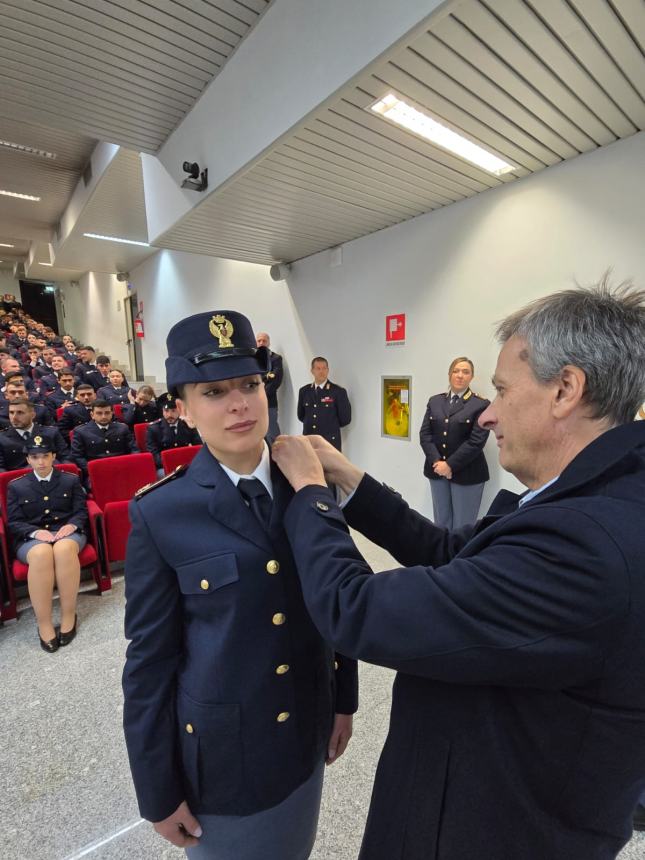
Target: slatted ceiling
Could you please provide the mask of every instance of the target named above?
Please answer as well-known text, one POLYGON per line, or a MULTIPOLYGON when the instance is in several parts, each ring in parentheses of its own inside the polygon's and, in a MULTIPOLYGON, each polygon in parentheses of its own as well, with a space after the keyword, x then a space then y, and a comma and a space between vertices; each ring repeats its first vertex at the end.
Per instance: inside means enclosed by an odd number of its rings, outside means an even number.
POLYGON ((457 122, 465 134, 479 139, 484 145, 502 153, 529 171, 535 171, 560 160, 558 155, 521 127, 513 117, 515 105, 507 104, 511 111, 511 117, 501 109, 483 98, 482 90, 488 88, 490 96, 499 92, 498 88, 492 86, 486 87, 486 79, 480 75, 475 79, 471 69, 458 61, 450 74, 447 68, 454 55, 429 33, 419 40, 388 64, 385 80, 394 88, 405 88, 405 94, 420 102, 439 117, 447 115, 457 122))
POLYGON ((645 16, 643 13, 643 5, 642 0, 613 0, 612 4, 615 10, 622 22, 641 51, 645 53, 645 16))
POLYGON ((0 114, 15 119, 26 119, 61 128, 77 129, 98 138, 147 152, 156 152, 194 103, 268 5, 270 0, 154 0, 29 0, 0 0, 0 53, 6 60, 0 70, 0 114))
POLYGON ((464 198, 465 194, 456 191, 447 185, 434 181, 431 175, 416 174, 408 168, 395 164, 393 159, 380 158, 341 144, 327 136, 315 135, 304 128, 294 135, 284 147, 313 153, 322 160, 330 159, 334 163, 348 164, 351 169, 368 171, 377 178, 381 177, 383 182, 395 184, 407 193, 412 188, 424 193, 436 201, 444 204, 464 198))

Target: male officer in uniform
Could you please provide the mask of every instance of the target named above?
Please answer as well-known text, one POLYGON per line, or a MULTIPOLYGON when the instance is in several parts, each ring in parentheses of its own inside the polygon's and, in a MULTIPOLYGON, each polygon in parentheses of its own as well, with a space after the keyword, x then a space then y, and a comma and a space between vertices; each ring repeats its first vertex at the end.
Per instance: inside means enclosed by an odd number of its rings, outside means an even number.
POLYGON ((257 332, 256 337, 256 343, 258 347, 263 347, 269 350, 270 367, 267 373, 263 375, 263 380, 267 397, 269 413, 269 429, 267 437, 269 444, 281 433, 278 422, 278 409, 277 392, 283 380, 283 361, 282 356, 270 350, 270 335, 265 332, 257 332))
POLYGON ((90 406, 91 417, 90 421, 76 428, 73 436, 71 448, 71 459, 82 471, 87 481, 87 465, 88 461, 139 452, 128 427, 123 423, 113 419, 113 410, 111 405, 105 401, 97 399, 90 406))
POLYGON ((27 448, 36 436, 47 439, 56 455, 57 462, 69 462, 70 453, 67 445, 58 429, 50 426, 43 426, 34 422, 35 414, 34 405, 27 397, 13 399, 9 404, 8 409, 11 428, 0 434, 0 471, 10 471, 27 467, 27 448))
POLYGON ((161 476, 163 472, 161 457, 161 452, 168 449, 201 444, 201 439, 197 430, 189 426, 184 420, 180 419, 175 397, 169 392, 156 402, 161 402, 163 413, 162 418, 155 422, 149 424, 146 433, 146 450, 153 455, 156 467, 161 476))
POLYGON ((70 436, 70 432, 79 426, 85 424, 91 420, 91 405, 96 399, 96 392, 92 385, 88 383, 81 383, 76 386, 76 399, 70 406, 66 406, 59 420, 57 421, 58 427, 65 441, 69 444, 70 436))
POLYGON ((594 288, 568 290, 539 299, 502 321, 497 333, 502 344, 493 381, 497 395, 478 420, 496 435, 501 465, 529 489, 520 496, 503 489, 482 521, 449 533, 410 509, 401 496, 362 472, 322 440, 279 437, 272 453, 296 490, 284 520, 311 615, 326 639, 355 657, 399 670, 394 684, 390 728, 378 769, 361 854, 363 860, 613 860, 632 834, 632 814, 645 785, 645 425, 632 419, 645 397, 645 291, 603 282, 594 288), (346 522, 389 551, 402 567, 374 575, 353 543, 346 522), (331 479, 352 495, 342 512, 327 491, 313 447, 317 445, 331 479))
POLYGON ((57 385, 54 389, 47 393, 43 401, 45 406, 56 416, 58 408, 63 407, 70 406, 75 402, 74 376, 72 370, 68 368, 60 372, 57 385))
POLYGON ((346 390, 342 387, 328 380, 329 367, 326 358, 319 356, 311 361, 311 371, 314 381, 299 390, 297 413, 298 418, 303 424, 303 435, 320 435, 340 451, 342 447, 340 428, 349 424, 351 420, 351 407, 346 390))
POLYGON ((91 384, 95 391, 106 384, 103 375, 96 365, 96 354, 93 347, 86 345, 79 349, 79 360, 74 368, 77 384, 86 383, 91 384))
POLYGON ((196 426, 205 444, 190 465, 141 492, 130 507, 131 530, 126 559, 126 636, 130 639, 124 676, 124 728, 140 811, 167 840, 187 849, 192 860, 307 860, 315 834, 325 757, 330 764, 342 753, 351 733, 351 715, 357 707, 356 664, 329 650, 309 619, 282 526, 282 514, 292 494, 280 471, 271 466, 266 437, 268 418, 262 375, 268 370, 268 351, 257 347, 250 322, 238 312, 218 311, 194 315, 176 324, 168 335, 167 383, 171 393, 180 395, 179 408, 196 426))
POLYGON ((11 426, 9 419, 9 407, 12 402, 18 399, 26 398, 31 400, 34 406, 35 415, 35 419, 38 424, 46 426, 54 425, 55 421, 50 411, 43 404, 35 402, 32 398, 28 396, 23 377, 18 373, 8 375, 4 393, 5 398, 0 401, 0 427, 7 428, 11 426))

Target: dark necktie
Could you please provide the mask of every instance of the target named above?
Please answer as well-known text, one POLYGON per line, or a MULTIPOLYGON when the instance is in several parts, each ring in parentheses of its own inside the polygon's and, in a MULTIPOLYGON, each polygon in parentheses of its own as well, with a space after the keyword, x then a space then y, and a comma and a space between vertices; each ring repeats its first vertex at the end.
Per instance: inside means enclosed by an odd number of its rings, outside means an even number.
POLYGON ((268 529, 271 517, 272 503, 271 498, 263 483, 257 478, 250 479, 240 479, 237 486, 243 498, 248 502, 250 509, 265 529, 268 529))
POLYGON ((459 400, 459 396, 455 394, 453 394, 451 398, 450 405, 454 407, 458 402, 459 400))

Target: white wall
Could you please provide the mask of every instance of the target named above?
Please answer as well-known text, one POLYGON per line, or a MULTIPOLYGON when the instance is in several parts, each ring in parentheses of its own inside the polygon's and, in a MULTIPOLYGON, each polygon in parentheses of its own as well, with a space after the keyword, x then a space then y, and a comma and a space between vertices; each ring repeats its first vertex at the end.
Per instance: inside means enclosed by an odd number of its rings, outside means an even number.
POLYGON ((19 281, 14 278, 11 270, 0 270, 0 298, 7 293, 11 294, 15 297, 17 301, 21 301, 21 293, 19 281))
POLYGON ((90 272, 81 276, 78 287, 73 287, 69 284, 61 284, 61 290, 65 311, 65 330, 80 344, 90 344, 122 365, 129 366, 124 307, 123 300, 127 291, 127 284, 118 282, 114 275, 90 272))
MULTIPOLYGON (((447 388, 447 368, 452 357, 468 354, 476 365, 475 391, 489 398, 497 351, 493 338, 493 322, 537 296, 571 286, 574 278, 583 283, 594 282, 611 265, 618 280, 631 276, 645 285, 645 205, 645 133, 634 137, 514 183, 345 245, 340 267, 330 267, 331 252, 324 252, 295 264, 288 281, 299 323, 308 342, 308 355, 320 353, 329 358, 332 379, 348 388, 355 416, 345 435, 347 453, 359 464, 403 493, 410 503, 426 513, 431 513, 430 490, 422 475, 423 457, 417 438, 428 396, 447 388), (380 375, 412 375, 412 440, 408 442, 380 438, 380 375), (403 347, 384 347, 385 315, 407 313, 407 344, 403 347)), ((486 451, 492 477, 484 494, 484 507, 501 485, 517 490, 518 483, 498 468, 495 443, 489 439, 486 451)), ((299 373, 287 349, 293 377, 299 373)), ((303 364, 298 381, 306 380, 307 372, 303 364)))
POLYGON ((235 310, 245 314, 256 329, 270 332, 272 350, 285 355, 285 379, 279 393, 280 414, 284 416, 283 429, 297 430, 299 426, 295 420, 292 368, 296 368, 295 385, 300 384, 298 370, 307 357, 285 282, 273 282, 265 266, 173 251, 163 250, 132 271, 130 280, 139 302, 143 302, 145 336, 142 342, 144 371, 162 383, 165 379, 166 335, 175 322, 192 314, 218 309, 235 310))

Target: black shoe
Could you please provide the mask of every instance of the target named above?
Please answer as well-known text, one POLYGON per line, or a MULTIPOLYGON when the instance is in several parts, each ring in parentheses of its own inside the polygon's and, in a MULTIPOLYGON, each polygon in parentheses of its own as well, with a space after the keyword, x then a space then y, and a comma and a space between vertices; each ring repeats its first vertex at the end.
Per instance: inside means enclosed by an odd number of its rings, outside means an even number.
POLYGON ((57 651, 59 647, 59 641, 57 637, 55 637, 48 641, 43 640, 39 634, 39 640, 41 648, 48 653, 53 653, 57 651))
POLYGON ((61 630, 58 635, 58 643, 61 647, 67 645, 71 643, 75 637, 77 632, 77 615, 75 615, 75 619, 73 628, 70 631, 64 632, 61 630))
POLYGON ((639 803, 636 808, 633 818, 633 829, 636 831, 645 831, 645 807, 643 804, 639 803))

